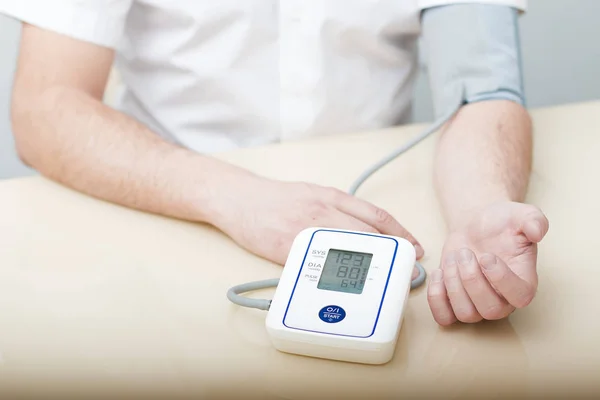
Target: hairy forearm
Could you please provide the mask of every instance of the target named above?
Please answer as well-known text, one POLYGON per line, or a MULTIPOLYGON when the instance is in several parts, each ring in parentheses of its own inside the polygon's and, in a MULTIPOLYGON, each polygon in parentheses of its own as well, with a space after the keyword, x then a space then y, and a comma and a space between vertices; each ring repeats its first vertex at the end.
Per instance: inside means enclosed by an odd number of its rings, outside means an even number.
POLYGON ((459 227, 468 220, 469 214, 490 204, 500 201, 524 201, 528 185, 532 159, 532 130, 530 117, 525 109, 518 104, 507 101, 490 101, 471 104, 463 107, 453 120, 445 126, 438 143, 435 162, 435 182, 437 191, 448 227, 453 230, 459 227))
POLYGON ((23 160, 44 175, 60 183, 92 196, 135 209, 187 220, 210 223, 217 212, 215 200, 228 182, 244 172, 232 166, 208 157, 201 156, 163 140, 137 121, 105 105, 83 92, 65 88, 56 88, 39 95, 15 101, 13 113, 13 123, 18 151, 23 160))

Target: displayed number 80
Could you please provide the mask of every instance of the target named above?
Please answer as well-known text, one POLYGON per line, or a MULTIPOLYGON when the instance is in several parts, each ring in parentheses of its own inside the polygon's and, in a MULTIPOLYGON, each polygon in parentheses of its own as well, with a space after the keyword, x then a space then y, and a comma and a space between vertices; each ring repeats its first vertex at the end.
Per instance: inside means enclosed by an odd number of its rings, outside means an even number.
POLYGON ((361 268, 355 267, 340 266, 338 269, 337 275, 335 275, 339 278, 343 278, 358 279, 361 271, 361 268))

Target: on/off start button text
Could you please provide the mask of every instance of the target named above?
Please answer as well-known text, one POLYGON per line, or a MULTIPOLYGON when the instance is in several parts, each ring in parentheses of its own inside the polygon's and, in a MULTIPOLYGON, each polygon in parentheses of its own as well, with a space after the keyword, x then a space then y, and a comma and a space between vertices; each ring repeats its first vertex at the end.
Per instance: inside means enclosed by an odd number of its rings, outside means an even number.
POLYGON ((319 312, 319 318, 323 321, 327 323, 337 323, 341 321, 345 318, 346 314, 345 310, 338 306, 334 305, 330 305, 322 308, 319 312))

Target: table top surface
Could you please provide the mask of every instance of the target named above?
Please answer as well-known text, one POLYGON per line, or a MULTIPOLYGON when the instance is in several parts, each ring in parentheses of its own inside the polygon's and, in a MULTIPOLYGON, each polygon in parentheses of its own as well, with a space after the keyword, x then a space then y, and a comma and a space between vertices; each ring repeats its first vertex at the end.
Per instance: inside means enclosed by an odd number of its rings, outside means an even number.
MULTIPOLYGON (((425 285, 411 292, 394 360, 384 366, 368 366, 282 354, 272 348, 264 327, 266 312, 233 306, 226 298, 227 288, 243 282, 279 277, 282 268, 245 252, 220 232, 208 226, 184 222, 138 212, 87 197, 39 177, 10 180, 0 184, 0 393, 14 392, 56 394, 143 394, 208 397, 242 394, 247 398, 382 398, 404 395, 452 398, 504 398, 512 394, 524 397, 600 394, 600 268, 593 255, 600 246, 599 183, 600 155, 600 101, 532 110, 536 132, 534 168, 528 201, 541 207, 551 222, 551 230, 539 249, 540 291, 531 305, 503 321, 439 328, 428 309, 425 285)), ((271 177, 289 180, 304 180, 346 189, 364 169, 420 131, 422 124, 379 131, 321 138, 223 154, 219 157, 271 177), (333 164, 327 156, 334 149, 339 159, 333 164)), ((420 239, 428 253, 422 263, 428 271, 436 267, 446 232, 431 180, 434 138, 430 138, 388 165, 363 185, 358 195, 390 211, 420 239)), ((257 293, 259 297, 270 297, 272 289, 257 293)))

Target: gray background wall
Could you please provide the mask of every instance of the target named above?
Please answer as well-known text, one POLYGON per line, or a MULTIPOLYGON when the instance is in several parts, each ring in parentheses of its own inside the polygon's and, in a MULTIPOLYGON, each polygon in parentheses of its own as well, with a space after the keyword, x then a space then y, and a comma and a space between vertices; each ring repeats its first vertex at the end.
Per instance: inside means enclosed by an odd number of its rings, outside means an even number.
MULTIPOLYGON (((525 88, 529 106, 538 107, 600 99, 600 26, 597 22, 600 14, 600 0, 529 0, 529 11, 521 20, 521 30, 524 62, 525 88)), ((18 23, 0 15, 0 179, 29 175, 35 173, 20 163, 14 151, 14 142, 10 132, 9 113, 9 102, 20 30, 18 23)), ((414 116, 415 122, 428 121, 432 116, 426 76, 422 73, 417 83, 414 116)))

